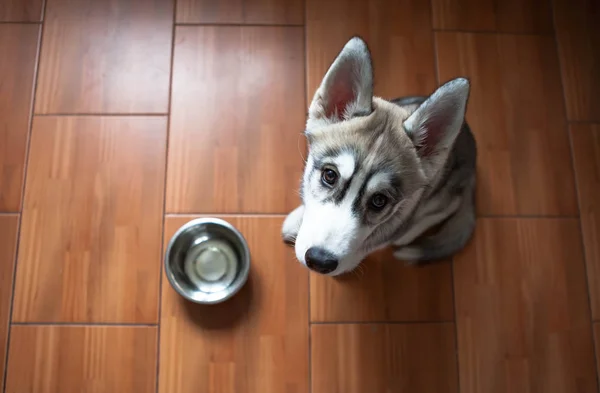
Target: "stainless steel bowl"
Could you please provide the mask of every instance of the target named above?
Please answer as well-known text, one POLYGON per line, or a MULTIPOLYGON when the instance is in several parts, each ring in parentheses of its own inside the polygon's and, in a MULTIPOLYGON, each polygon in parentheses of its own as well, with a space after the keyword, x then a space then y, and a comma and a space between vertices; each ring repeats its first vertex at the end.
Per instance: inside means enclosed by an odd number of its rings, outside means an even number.
POLYGON ((226 221, 215 218, 199 218, 191 221, 182 226, 170 239, 165 256, 165 268, 167 277, 172 287, 183 297, 193 302, 203 304, 215 304, 225 301, 237 293, 247 281, 250 267, 250 254, 246 241, 239 231, 226 221))

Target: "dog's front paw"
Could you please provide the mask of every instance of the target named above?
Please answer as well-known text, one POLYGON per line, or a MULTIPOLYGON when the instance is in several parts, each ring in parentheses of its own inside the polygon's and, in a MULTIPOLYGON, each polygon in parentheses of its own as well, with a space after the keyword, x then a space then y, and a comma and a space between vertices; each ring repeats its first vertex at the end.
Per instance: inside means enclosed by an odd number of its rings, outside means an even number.
POLYGON ((284 221, 282 228, 282 237, 284 242, 292 247, 294 245, 302 222, 304 210, 304 206, 301 205, 289 214, 284 221))

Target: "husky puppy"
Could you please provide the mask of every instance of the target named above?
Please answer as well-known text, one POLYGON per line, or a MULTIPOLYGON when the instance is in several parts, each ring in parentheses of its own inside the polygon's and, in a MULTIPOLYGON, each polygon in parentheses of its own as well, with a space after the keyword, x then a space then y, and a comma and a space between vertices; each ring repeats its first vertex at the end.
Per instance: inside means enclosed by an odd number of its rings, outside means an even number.
POLYGON ((389 101, 373 96, 373 71, 369 48, 362 39, 355 37, 346 44, 327 72, 310 105, 305 134, 308 140, 309 152, 301 184, 302 204, 288 215, 283 224, 282 235, 285 242, 294 245, 297 259, 312 270, 322 274, 334 276, 354 270, 370 252, 390 245, 395 247, 395 258, 409 262, 430 261, 447 257, 463 248, 470 238, 475 224, 474 199, 476 156, 476 142, 464 119, 470 86, 468 79, 458 78, 441 85, 430 97, 408 97, 389 101), (435 227, 435 234, 425 233, 435 227))

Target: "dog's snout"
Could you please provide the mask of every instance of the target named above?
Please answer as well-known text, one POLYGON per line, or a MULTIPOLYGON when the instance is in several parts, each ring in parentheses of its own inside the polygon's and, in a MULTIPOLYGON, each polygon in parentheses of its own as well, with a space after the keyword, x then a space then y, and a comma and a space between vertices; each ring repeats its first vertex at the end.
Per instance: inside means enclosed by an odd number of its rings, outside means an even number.
POLYGON ((322 248, 315 247, 311 247, 306 251, 305 258, 307 267, 319 273, 325 274, 333 272, 338 266, 338 261, 335 256, 326 250, 322 248))

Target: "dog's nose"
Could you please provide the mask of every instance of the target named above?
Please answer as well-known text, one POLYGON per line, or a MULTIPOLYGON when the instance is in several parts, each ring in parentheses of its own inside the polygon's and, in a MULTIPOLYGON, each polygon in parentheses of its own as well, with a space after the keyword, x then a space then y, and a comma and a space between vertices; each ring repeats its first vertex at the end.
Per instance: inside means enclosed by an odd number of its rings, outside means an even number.
POLYGON ((332 272, 336 269, 338 265, 338 261, 335 256, 324 249, 316 247, 311 247, 306 251, 305 258, 307 267, 319 273, 326 274, 332 272))

